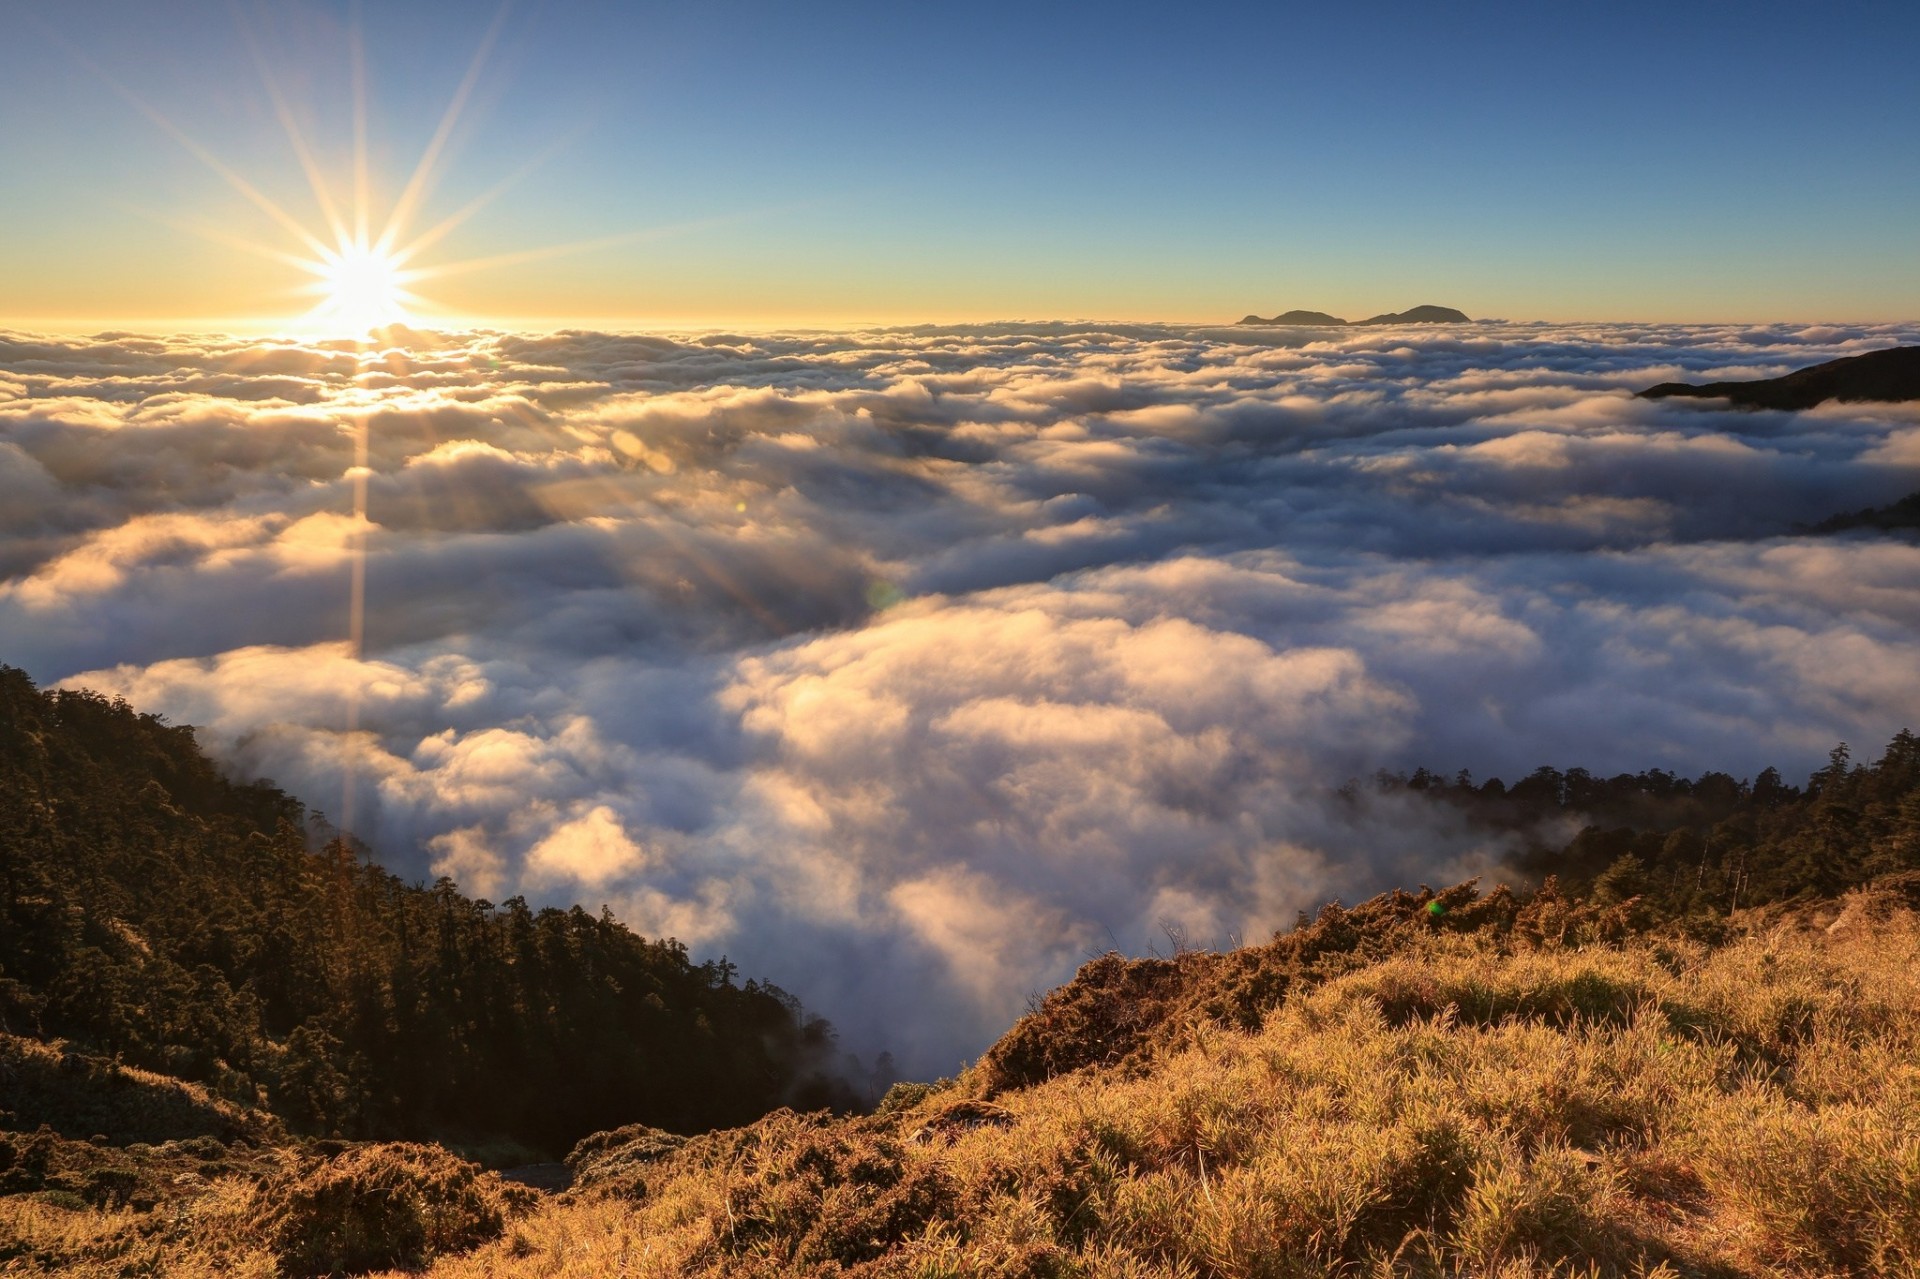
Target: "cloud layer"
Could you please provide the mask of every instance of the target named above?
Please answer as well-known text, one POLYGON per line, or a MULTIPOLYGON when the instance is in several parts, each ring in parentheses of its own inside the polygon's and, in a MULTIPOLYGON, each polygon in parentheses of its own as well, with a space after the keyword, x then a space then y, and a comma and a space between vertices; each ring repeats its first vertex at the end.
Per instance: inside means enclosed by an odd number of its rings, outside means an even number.
POLYGON ((1091 951, 1261 935, 1329 897, 1472 872, 1503 852, 1476 832, 1333 794, 1348 776, 1418 764, 1511 775, 1539 766, 1804 771, 1842 737, 1865 749, 1920 721, 1920 546, 1888 539, 1810 539, 1794 526, 1920 489, 1920 406, 1831 405, 1802 414, 1724 412, 1707 402, 1634 401, 1630 391, 1663 380, 1767 376, 1920 337, 1915 329, 1462 326, 1324 334, 1041 324, 811 335, 418 334, 367 358, 350 346, 106 334, 83 341, 0 335, 0 659, 189 721, 238 772, 268 776, 362 833, 404 874, 450 874, 475 894, 594 904, 788 985, 865 1050, 888 1045, 915 1071, 949 1070, 1091 951), (351 551, 366 543, 365 653, 347 647, 351 551))

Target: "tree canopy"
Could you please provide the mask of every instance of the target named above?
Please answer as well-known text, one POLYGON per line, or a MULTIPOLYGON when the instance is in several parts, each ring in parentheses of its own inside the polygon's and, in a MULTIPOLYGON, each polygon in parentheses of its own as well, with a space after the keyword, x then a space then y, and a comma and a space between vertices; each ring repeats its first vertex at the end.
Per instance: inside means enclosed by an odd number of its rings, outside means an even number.
POLYGON ((305 1132, 456 1139, 507 1136, 555 1150, 586 1133, 637 1121, 684 1132, 747 1122, 778 1106, 846 1103, 832 1030, 775 985, 745 981, 724 960, 695 962, 677 940, 641 938, 604 911, 534 909, 518 897, 497 905, 462 895, 453 883, 407 884, 337 837, 314 850, 306 808, 271 784, 229 781, 200 750, 192 730, 87 691, 39 691, 21 670, 0 668, 0 1030, 40 1037, 62 1036, 126 1062, 207 1084, 226 1097, 270 1108, 305 1132))

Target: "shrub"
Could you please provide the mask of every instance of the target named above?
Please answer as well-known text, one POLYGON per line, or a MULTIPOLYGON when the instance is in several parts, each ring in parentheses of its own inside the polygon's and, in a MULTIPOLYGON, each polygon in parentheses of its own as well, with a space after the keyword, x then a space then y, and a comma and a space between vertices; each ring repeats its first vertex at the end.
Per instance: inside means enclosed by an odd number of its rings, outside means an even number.
POLYGON ((591 1135, 577 1143, 565 1160, 573 1174, 575 1187, 635 1200, 644 1198, 647 1192, 646 1170, 679 1150, 687 1142, 685 1137, 644 1125, 637 1124, 591 1135))
POLYGON ((436 1147, 406 1144, 364 1146, 320 1161, 303 1161, 266 1180, 254 1194, 267 1245, 277 1254, 285 1274, 303 1276, 359 1273, 377 1269, 420 1266, 441 1254, 470 1250, 501 1235, 509 1214, 529 1205, 534 1196, 436 1147))
POLYGON ((804 1273, 870 1261, 921 1236, 929 1225, 954 1212, 954 1187, 937 1166, 914 1158, 898 1140, 860 1124, 832 1125, 822 1116, 780 1111, 746 1130, 712 1134, 690 1143, 676 1170, 702 1165, 720 1176, 728 1223, 711 1241, 722 1250, 722 1270, 735 1258, 753 1256, 775 1262, 775 1273, 804 1273))
POLYGON ((37 1198, 40 1202, 66 1211, 78 1213, 85 1212, 90 1206, 82 1195, 73 1190, 60 1188, 51 1188, 38 1192, 37 1198))
POLYGON ((903 1114, 913 1109, 937 1093, 943 1091, 952 1084, 950 1080, 942 1080, 931 1083, 906 1081, 894 1083, 880 1099, 873 1114, 882 1117, 903 1114))

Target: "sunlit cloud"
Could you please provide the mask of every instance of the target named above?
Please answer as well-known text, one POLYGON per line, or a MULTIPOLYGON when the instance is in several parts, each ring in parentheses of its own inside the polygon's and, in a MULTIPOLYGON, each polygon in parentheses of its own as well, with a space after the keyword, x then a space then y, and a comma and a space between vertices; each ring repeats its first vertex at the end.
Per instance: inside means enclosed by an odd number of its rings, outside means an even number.
POLYGON ((1920 718, 1920 546, 1896 539, 1811 537, 1799 526, 1920 489, 1911 408, 1859 405, 1786 415, 1633 399, 1640 386, 1727 367, 1773 372, 1920 337, 1912 328, 1474 328, 1314 336, 1135 326, 1020 325, 808 334, 400 333, 370 350, 351 340, 0 337, 0 660, 117 694, 188 724, 238 773, 272 778, 354 825, 403 875, 450 875, 476 895, 600 906, 789 985, 864 1050, 890 1046, 913 1071, 947 1071, 1092 950, 1259 936, 1326 900, 1497 868, 1507 842, 1416 808, 1341 798, 1348 778, 1419 765, 1512 777, 1537 766, 1804 771, 1841 738, 1863 751, 1920 718), (363 633, 350 640, 354 563, 364 563, 363 633))

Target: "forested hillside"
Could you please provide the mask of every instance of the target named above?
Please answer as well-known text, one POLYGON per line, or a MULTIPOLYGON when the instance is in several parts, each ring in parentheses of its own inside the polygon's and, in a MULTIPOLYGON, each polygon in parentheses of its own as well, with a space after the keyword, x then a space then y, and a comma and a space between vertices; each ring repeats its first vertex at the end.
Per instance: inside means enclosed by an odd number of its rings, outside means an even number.
POLYGON ((1477 823, 1523 833, 1531 847, 1518 866, 1531 879, 1554 874, 1568 891, 1591 892, 1603 904, 1636 897, 1640 919, 1675 918, 1710 921, 1738 908, 1806 896, 1830 896, 1880 875, 1920 867, 1920 737, 1902 730, 1874 763, 1858 763, 1841 743, 1802 788, 1789 784, 1771 767, 1749 781, 1712 771, 1692 780, 1655 769, 1601 779, 1581 769, 1540 768, 1510 787, 1496 779, 1477 785, 1463 772, 1450 781, 1423 769, 1409 776, 1379 774, 1374 783, 1381 791, 1409 790, 1465 812, 1477 823), (1568 818, 1581 824, 1571 841, 1546 838, 1568 818))
POLYGON ((79 1049, 205 1085, 220 1098, 271 1108, 297 1132, 469 1139, 504 1136, 556 1150, 588 1132, 638 1120, 683 1132, 748 1121, 778 1105, 841 1102, 831 1030, 774 985, 735 982, 730 965, 694 961, 676 941, 641 938, 607 915, 469 900, 450 882, 410 886, 337 839, 312 852, 302 804, 269 785, 229 782, 198 749, 192 731, 87 692, 37 690, 21 670, 0 668, 0 1031, 36 1038, 66 1037, 79 1049))

